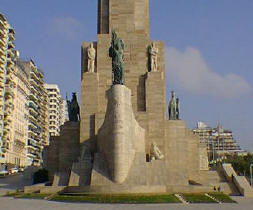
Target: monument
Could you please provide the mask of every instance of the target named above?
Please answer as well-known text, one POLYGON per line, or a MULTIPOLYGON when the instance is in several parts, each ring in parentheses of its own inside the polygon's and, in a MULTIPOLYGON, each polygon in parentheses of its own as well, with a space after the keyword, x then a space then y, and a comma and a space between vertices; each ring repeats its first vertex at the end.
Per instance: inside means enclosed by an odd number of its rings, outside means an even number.
POLYGON ((47 167, 54 186, 65 186, 65 192, 127 193, 203 192, 211 191, 213 188, 208 181, 209 174, 207 162, 201 160, 207 160, 206 146, 200 145, 199 140, 187 127, 185 122, 179 119, 179 99, 175 98, 175 93, 171 91, 171 98, 168 109, 169 113, 169 119, 167 119, 164 49, 164 43, 160 41, 150 41, 149 36, 149 0, 98 0, 98 30, 97 41, 83 43, 81 49, 81 93, 80 122, 68 122, 62 128, 61 136, 53 138, 48 149, 47 167))

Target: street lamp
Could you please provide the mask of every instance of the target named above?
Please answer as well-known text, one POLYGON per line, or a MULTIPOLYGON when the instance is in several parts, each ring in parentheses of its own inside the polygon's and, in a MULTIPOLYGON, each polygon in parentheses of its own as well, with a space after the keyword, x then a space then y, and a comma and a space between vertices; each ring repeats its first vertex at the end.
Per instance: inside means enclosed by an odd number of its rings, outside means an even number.
POLYGON ((251 184, 251 188, 253 184, 252 177, 253 164, 250 164, 250 174, 251 184))

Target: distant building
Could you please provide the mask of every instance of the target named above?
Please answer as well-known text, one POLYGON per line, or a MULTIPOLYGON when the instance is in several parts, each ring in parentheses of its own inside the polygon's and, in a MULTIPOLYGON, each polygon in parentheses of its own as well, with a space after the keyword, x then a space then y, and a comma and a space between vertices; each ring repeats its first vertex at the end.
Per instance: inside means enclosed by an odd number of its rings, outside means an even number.
POLYGON ((14 42, 15 38, 15 32, 13 28, 12 28, 3 14, 0 14, 0 163, 5 164, 11 159, 10 152, 13 142, 13 135, 14 135, 12 127, 13 120, 14 101, 15 97, 14 90, 16 85, 14 75, 15 71, 14 60, 15 56, 15 52, 14 48, 15 48, 14 42))
POLYGON ((214 158, 214 156, 221 156, 231 154, 236 154, 240 155, 246 153, 240 147, 233 137, 232 132, 232 131, 224 129, 221 124, 216 127, 217 128, 212 128, 208 126, 204 123, 202 122, 198 122, 197 124, 197 128, 193 129, 194 133, 199 135, 200 139, 200 142, 205 143, 206 143, 209 156, 209 160, 215 159, 214 158))
POLYGON ((28 75, 30 89, 28 99, 29 114, 28 133, 28 139, 27 154, 30 164, 36 165, 40 165, 42 160, 42 151, 44 146, 49 144, 48 113, 48 97, 46 91, 44 87, 44 73, 38 69, 34 62, 31 60, 29 61, 20 61, 19 64, 25 71, 28 75))
POLYGON ((58 85, 54 84, 45 84, 45 88, 47 92, 49 99, 49 132, 50 136, 59 136, 60 134, 60 126, 64 124, 65 120, 64 109, 65 111, 64 105, 65 107, 64 101, 61 96, 60 93, 60 91, 58 85))
POLYGON ((68 111, 67 104, 66 100, 62 99, 61 106, 61 114, 62 112, 61 116, 60 125, 62 125, 69 120, 68 117, 68 111))

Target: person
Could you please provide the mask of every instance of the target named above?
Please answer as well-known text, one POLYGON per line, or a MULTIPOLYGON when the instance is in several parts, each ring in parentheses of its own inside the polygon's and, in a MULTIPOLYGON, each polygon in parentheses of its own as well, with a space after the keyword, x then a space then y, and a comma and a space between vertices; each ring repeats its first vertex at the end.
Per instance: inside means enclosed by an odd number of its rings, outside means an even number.
POLYGON ((91 43, 87 50, 88 62, 88 72, 94 72, 95 70, 95 65, 96 51, 93 46, 93 43, 91 43))

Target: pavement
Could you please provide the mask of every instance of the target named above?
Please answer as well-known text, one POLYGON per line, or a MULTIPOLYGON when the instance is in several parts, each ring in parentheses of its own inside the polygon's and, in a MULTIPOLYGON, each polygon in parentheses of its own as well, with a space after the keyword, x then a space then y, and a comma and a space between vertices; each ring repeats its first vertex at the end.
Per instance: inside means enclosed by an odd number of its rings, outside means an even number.
POLYGON ((16 174, 12 175, 9 175, 4 177, 0 177, 0 196, 3 195, 5 195, 7 192, 16 191, 16 189, 23 189, 24 186, 27 186, 32 184, 30 180, 25 180, 23 176, 23 174, 16 174))
POLYGON ((242 197, 238 197, 234 198, 239 204, 127 204, 129 205, 123 204, 96 204, 74 203, 68 203, 54 202, 43 200, 38 200, 18 199, 1 197, 0 200, 1 205, 0 206, 0 210, 46 210, 50 209, 59 210, 102 210, 100 209, 107 210, 165 210, 192 210, 190 209, 199 210, 239 210, 253 210, 253 199, 247 199, 242 197))
MULTIPOLYGON (((237 197, 233 197, 231 198, 238 202, 237 204, 95 204, 77 203, 73 203, 55 202, 44 200, 22 199, 18 199, 7 197, 0 197, 0 210, 46 210, 50 209, 59 210, 102 210, 100 209, 107 210, 155 210, 192 210, 190 209, 199 210, 239 210, 253 210, 253 198, 246 198, 239 196, 237 197)), ((5 193, 8 191, 14 191, 18 188, 22 188, 23 186, 31 184, 29 181, 24 181, 23 176, 19 174, 20 175, 9 176, 11 177, 0 178, 0 195, 5 193)))

